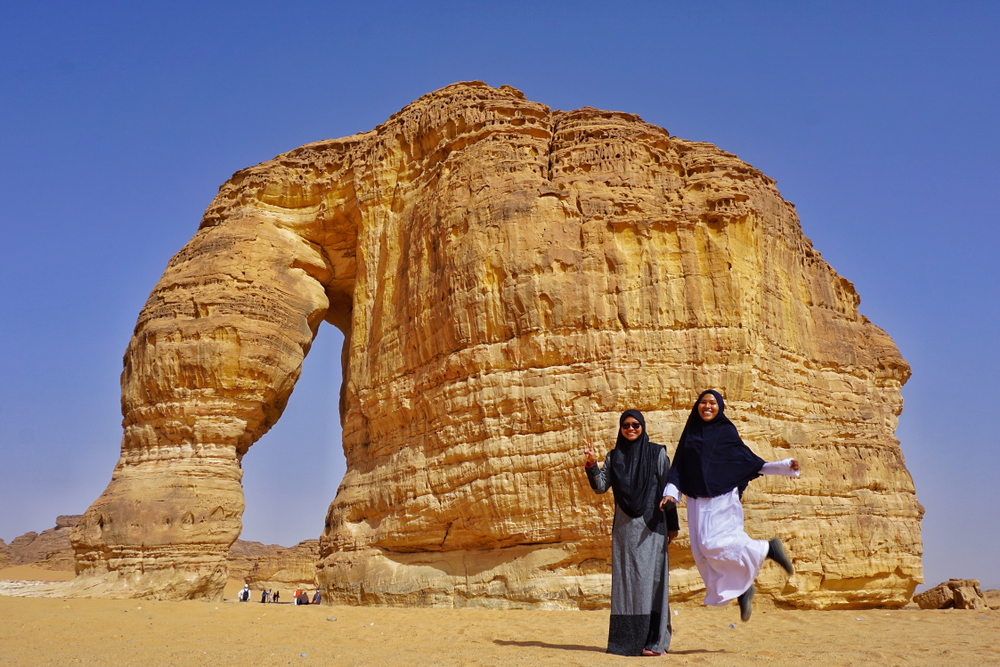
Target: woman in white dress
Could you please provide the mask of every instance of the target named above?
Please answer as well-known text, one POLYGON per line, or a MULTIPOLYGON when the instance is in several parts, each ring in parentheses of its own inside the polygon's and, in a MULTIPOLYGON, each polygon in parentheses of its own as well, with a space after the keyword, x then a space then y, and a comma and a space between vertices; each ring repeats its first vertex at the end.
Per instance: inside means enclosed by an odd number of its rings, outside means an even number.
POLYGON ((723 396, 713 390, 707 390, 700 395, 692 410, 677 447, 660 504, 662 508, 678 501, 683 494, 688 497, 687 512, 692 554, 706 586, 705 604, 719 606, 738 598, 742 621, 748 621, 752 611, 751 601, 755 592, 754 583, 765 558, 771 558, 792 575, 794 569, 777 536, 769 541, 752 539, 745 533, 741 496, 749 482, 764 473, 798 477, 800 466, 794 458, 767 464, 744 444, 732 422, 725 416, 723 396))

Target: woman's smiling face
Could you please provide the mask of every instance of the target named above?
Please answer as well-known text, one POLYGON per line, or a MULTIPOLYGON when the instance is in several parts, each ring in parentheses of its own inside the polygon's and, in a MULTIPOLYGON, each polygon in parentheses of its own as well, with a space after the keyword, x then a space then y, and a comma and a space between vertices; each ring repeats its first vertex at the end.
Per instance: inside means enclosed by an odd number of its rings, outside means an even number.
POLYGON ((717 400, 713 394, 707 392, 700 400, 698 404, 698 413, 705 422, 709 422, 715 418, 719 411, 719 408, 717 400))
POLYGON ((632 416, 627 416, 622 424, 621 431, 622 435, 629 441, 634 441, 639 438, 642 432, 642 426, 640 422, 632 416))

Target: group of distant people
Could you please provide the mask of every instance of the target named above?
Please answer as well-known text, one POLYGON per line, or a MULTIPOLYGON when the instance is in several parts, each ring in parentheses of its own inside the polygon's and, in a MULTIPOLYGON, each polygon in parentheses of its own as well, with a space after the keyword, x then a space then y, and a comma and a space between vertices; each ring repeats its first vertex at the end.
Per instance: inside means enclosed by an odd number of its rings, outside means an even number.
MULTIPOLYGON (((317 590, 310 601, 308 593, 300 588, 297 588, 293 595, 293 605, 299 605, 320 604, 322 598, 321 593, 317 590)), ((261 591, 260 603, 279 603, 280 591, 267 589, 261 591)), ((243 588, 238 595, 239 602, 248 602, 251 596, 249 584, 245 584, 243 588)))
POLYGON ((294 599, 293 603, 296 605, 304 605, 315 604, 317 605, 321 603, 321 595, 319 591, 315 591, 311 601, 306 591, 297 588, 294 594, 294 599))

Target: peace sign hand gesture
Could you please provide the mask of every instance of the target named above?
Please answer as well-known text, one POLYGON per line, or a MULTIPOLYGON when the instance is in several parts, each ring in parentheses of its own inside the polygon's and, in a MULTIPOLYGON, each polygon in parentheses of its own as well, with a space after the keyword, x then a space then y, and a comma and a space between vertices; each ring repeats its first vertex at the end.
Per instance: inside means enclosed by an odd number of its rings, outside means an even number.
POLYGON ((595 449, 593 443, 590 439, 585 439, 586 446, 584 452, 586 461, 586 465, 589 467, 596 464, 596 458, 595 449))

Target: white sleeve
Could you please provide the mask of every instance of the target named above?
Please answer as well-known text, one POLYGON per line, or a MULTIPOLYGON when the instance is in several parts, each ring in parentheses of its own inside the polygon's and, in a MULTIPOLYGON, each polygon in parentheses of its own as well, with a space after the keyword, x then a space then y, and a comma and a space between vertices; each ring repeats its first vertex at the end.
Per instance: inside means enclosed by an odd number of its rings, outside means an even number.
POLYGON ((792 470, 790 464, 792 457, 778 461, 765 463, 761 469, 759 474, 766 475, 780 475, 790 477, 799 477, 799 471, 792 470))
POLYGON ((673 483, 668 483, 665 487, 662 496, 671 496, 679 503, 682 498, 682 495, 677 487, 673 483))

